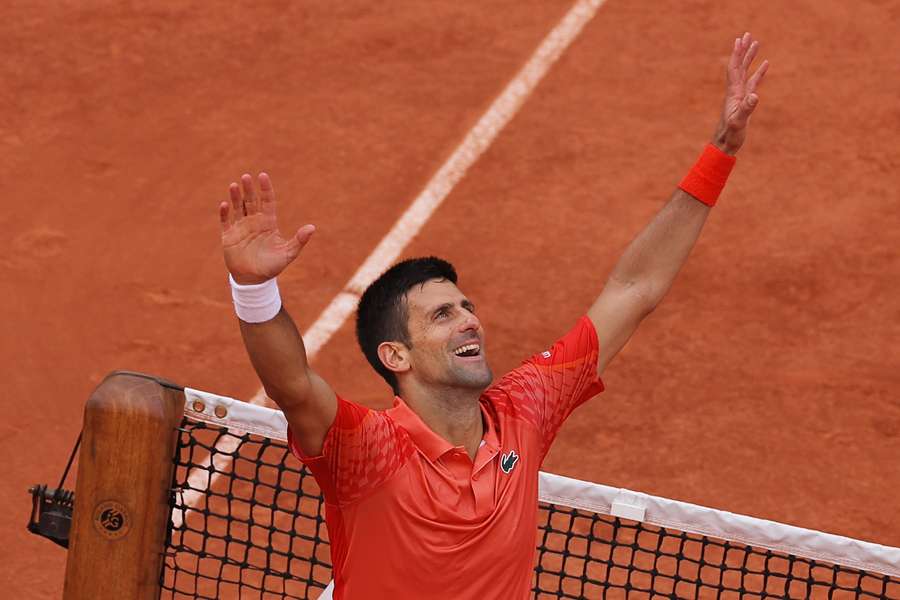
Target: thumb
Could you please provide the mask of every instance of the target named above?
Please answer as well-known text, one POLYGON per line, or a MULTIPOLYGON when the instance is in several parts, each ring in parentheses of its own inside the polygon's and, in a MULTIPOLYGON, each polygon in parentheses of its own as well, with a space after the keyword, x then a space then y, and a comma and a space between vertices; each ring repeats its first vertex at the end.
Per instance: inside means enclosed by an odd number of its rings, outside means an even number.
POLYGON ((732 119, 731 126, 734 128, 742 128, 746 126, 751 115, 758 103, 759 97, 754 92, 744 97, 739 106, 732 119))
POLYGON ((310 224, 302 226, 287 243, 287 251, 292 260, 298 256, 300 252, 310 239, 315 231, 315 226, 310 224))
POLYGON ((758 95, 754 93, 749 93, 746 97, 743 102, 746 106, 751 113, 755 108, 758 103, 759 99, 758 95))

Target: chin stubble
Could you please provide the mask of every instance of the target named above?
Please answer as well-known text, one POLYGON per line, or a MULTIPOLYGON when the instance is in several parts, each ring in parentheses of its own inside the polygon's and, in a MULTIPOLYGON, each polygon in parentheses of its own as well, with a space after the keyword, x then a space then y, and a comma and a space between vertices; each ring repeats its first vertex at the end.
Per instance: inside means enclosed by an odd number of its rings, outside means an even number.
POLYGON ((452 377, 454 384, 477 389, 484 389, 490 384, 493 378, 492 372, 486 361, 477 370, 473 368, 465 368, 454 365, 451 367, 452 377))

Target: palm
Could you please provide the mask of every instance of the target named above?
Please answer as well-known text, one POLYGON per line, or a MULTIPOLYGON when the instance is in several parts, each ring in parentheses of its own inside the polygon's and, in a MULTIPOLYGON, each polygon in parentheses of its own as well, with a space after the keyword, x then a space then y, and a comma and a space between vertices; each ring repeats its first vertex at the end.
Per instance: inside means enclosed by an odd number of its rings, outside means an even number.
POLYGON ((284 239, 276 227, 275 218, 260 214, 246 216, 222 235, 222 243, 226 266, 231 273, 255 274, 264 279, 269 279, 278 275, 296 256, 288 240, 284 239))
POLYGON ((741 106, 744 99, 743 91, 732 94, 732 90, 729 89, 729 93, 725 100, 725 104, 723 108, 723 122, 728 130, 728 145, 739 149, 743 144, 746 138, 746 126, 741 126, 735 127, 735 123, 740 123, 741 111, 741 106))
POLYGON ((233 182, 230 188, 231 203, 221 203, 220 208, 220 219, 222 226, 222 246, 226 266, 237 283, 247 284, 260 283, 278 275, 296 258, 314 230, 311 225, 304 226, 294 235, 288 238, 283 237, 278 229, 273 188, 267 174, 261 173, 259 177, 260 193, 257 197, 250 175, 241 176, 241 186, 233 182))

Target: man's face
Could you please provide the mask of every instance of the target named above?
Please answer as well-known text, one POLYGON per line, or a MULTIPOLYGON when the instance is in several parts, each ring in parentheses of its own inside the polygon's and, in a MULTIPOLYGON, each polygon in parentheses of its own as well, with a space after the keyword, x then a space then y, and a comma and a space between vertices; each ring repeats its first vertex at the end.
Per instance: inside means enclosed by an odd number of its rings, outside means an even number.
POLYGON ((482 391, 488 387, 492 380, 492 373, 486 359, 484 344, 484 331, 471 303, 451 281, 435 279, 414 287, 407 293, 408 330, 412 345, 409 354, 411 369, 417 379, 429 385, 440 385, 465 388, 482 391))

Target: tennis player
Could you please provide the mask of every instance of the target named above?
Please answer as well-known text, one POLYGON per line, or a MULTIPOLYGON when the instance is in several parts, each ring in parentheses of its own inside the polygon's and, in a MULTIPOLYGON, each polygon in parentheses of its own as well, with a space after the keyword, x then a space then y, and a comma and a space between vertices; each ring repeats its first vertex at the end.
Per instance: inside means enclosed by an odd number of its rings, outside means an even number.
POLYGON ((382 599, 523 599, 529 597, 535 552, 539 468, 563 422, 577 406, 604 390, 601 375, 646 316, 660 303, 692 249, 744 143, 748 121, 758 102, 757 89, 769 67, 765 60, 751 76, 749 70, 760 45, 748 33, 736 39, 727 70, 727 88, 722 115, 713 138, 668 202, 625 250, 593 306, 563 337, 495 381, 486 356, 485 332, 472 302, 457 285, 457 275, 450 263, 434 257, 406 260, 390 268, 365 291, 358 305, 357 336, 365 357, 394 391, 393 408, 374 411, 341 397, 309 366, 300 334, 281 302, 275 277, 294 261, 315 230, 307 224, 288 238, 279 233, 274 192, 270 177, 260 172, 256 184, 248 173, 230 187, 230 201, 220 204, 223 249, 244 344, 269 397, 281 407, 289 424, 289 447, 311 470, 324 493, 333 564, 334 597, 340 600, 382 599))

